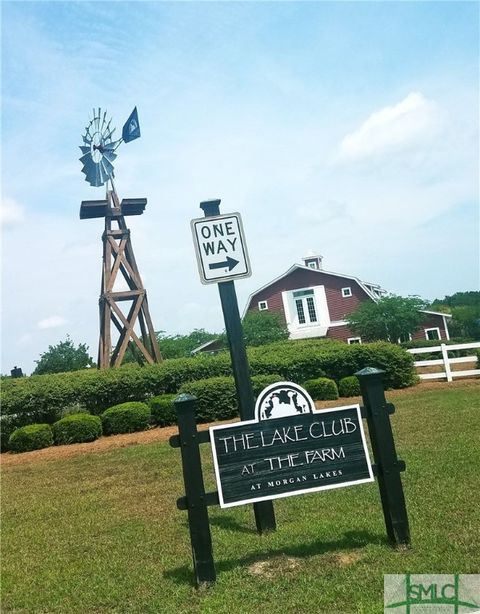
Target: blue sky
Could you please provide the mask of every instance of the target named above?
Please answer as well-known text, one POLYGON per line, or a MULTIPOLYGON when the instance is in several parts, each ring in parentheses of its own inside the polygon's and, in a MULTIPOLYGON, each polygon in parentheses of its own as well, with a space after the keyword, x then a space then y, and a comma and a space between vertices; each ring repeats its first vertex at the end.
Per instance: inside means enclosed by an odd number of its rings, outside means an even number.
POLYGON ((30 373, 39 354, 69 334, 76 343, 86 342, 96 358, 102 220, 78 220, 80 200, 103 198, 104 188, 92 188, 82 179, 79 144, 94 106, 107 109, 119 131, 134 105, 138 108, 143 137, 118 149, 116 184, 120 197, 148 197, 145 215, 129 220, 136 257, 147 290, 155 328, 173 334, 201 327, 218 332, 223 326, 216 287, 203 287, 198 279, 189 225, 190 218, 200 217, 199 201, 221 197, 221 212, 242 212, 254 276, 236 283, 241 309, 252 291, 279 275, 310 250, 323 254, 325 270, 355 275, 403 295, 419 295, 430 299, 479 286, 478 238, 478 2, 2 2, 2 179, 3 325, 2 372, 17 364, 30 373))

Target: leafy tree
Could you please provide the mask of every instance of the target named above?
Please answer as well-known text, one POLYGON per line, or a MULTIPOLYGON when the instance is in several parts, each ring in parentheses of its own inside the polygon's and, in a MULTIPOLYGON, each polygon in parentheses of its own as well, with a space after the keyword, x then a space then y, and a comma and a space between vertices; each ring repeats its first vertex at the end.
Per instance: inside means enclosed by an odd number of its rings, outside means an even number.
POLYGON ((377 302, 371 301, 363 301, 354 312, 345 317, 350 329, 367 341, 373 341, 382 340, 397 343, 399 339, 409 335, 418 329, 424 317, 420 310, 425 309, 426 303, 418 297, 404 297, 392 295, 380 298, 377 302))
POLYGON ((289 335, 287 326, 279 314, 267 311, 249 311, 243 319, 243 327, 246 346, 257 346, 283 340, 288 339, 289 335))
POLYGON ((480 291, 468 291, 466 292, 457 292, 451 296, 447 296, 443 299, 437 299, 432 303, 431 308, 438 311, 449 313, 452 315, 452 319, 449 323, 449 328, 451 336, 456 337, 462 337, 476 339, 480 339, 480 291))
POLYGON ((442 306, 447 306, 451 308, 459 306, 480 306, 480 291, 467 291, 465 292, 458 292, 450 296, 447 296, 443 299, 437 299, 432 303, 431 307, 437 309, 442 306))
POLYGON ((88 355, 88 346, 85 344, 80 344, 76 348, 68 335, 66 340, 54 346, 49 346, 48 351, 41 354, 40 359, 35 361, 38 364, 33 373, 35 375, 73 371, 80 370, 94 365, 93 359, 88 355))
POLYGON ((208 341, 218 338, 217 334, 207 332, 203 329, 195 329, 187 335, 166 335, 164 331, 157 332, 157 336, 161 353, 163 358, 175 358, 189 356, 194 349, 199 346, 208 341))

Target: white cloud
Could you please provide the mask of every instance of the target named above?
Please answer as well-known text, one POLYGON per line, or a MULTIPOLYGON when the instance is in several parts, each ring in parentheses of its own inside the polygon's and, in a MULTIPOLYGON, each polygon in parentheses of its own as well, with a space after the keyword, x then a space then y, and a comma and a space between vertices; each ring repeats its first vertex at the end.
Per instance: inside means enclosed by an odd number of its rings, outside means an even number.
POLYGON ((58 328, 63 326, 67 323, 66 319, 60 316, 55 315, 44 319, 40 320, 37 325, 39 329, 43 330, 46 329, 58 328))
POLYGON ((6 227, 15 225, 24 221, 25 215, 24 207, 12 198, 6 197, 2 199, 0 209, 0 225, 6 227))
POLYGON ((403 150, 423 142, 435 135, 438 129, 440 120, 440 113, 436 103, 426 98, 422 93, 412 92, 400 102, 392 106, 388 106, 374 112, 362 123, 360 127, 344 137, 340 145, 338 158, 342 160, 354 160, 366 158, 381 154, 403 150))

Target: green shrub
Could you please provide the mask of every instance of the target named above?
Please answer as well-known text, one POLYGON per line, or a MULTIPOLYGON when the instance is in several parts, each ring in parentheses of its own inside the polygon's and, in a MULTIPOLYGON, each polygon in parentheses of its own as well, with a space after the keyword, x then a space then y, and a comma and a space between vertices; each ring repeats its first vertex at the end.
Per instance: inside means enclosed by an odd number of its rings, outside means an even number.
POLYGON ((108 408, 101 416, 104 434, 106 435, 135 432, 144 430, 148 428, 151 418, 151 410, 145 403, 139 402, 127 402, 108 408))
POLYGON ((361 393, 359 379, 355 376, 348 376, 340 379, 338 383, 338 389, 340 397, 350 397, 359 396, 361 393))
POLYGON ((160 426, 167 426, 176 423, 177 419, 173 401, 177 395, 173 394, 165 394, 150 398, 148 402, 151 412, 152 420, 153 424, 160 426))
POLYGON ((238 415, 236 391, 233 377, 211 377, 213 378, 199 380, 194 382, 188 382, 181 386, 179 393, 185 393, 193 395, 197 398, 197 418, 199 422, 206 422, 229 419, 238 415))
POLYGON ((15 430, 10 436, 8 444, 10 450, 14 452, 25 452, 44 448, 53 445, 53 436, 51 426, 47 424, 33 424, 21 427, 15 430))
POLYGON ((0 421, 0 451, 4 452, 8 450, 8 443, 10 436, 13 432, 19 426, 15 424, 14 418, 10 416, 1 416, 0 421))
POLYGON ((61 419, 53 424, 52 428, 55 443, 59 445, 77 443, 90 442, 95 440, 102 435, 102 423, 99 417, 84 413, 70 414, 61 419))
POLYGON ((278 374, 271 374, 269 375, 256 375, 251 378, 253 391, 255 398, 268 386, 277 382, 283 381, 283 378, 278 374))
POLYGON ((327 378, 321 377, 305 381, 303 385, 314 401, 319 400, 334 400, 339 398, 339 394, 337 386, 334 380, 327 378))

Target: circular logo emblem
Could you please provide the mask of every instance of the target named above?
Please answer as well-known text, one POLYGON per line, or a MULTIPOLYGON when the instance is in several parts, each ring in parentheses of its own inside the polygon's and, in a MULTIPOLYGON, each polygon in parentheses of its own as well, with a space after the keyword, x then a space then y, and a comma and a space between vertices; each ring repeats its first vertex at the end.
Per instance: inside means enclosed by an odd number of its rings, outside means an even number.
POLYGON ((255 409, 255 414, 258 421, 278 418, 307 413, 312 413, 315 409, 314 402, 306 390, 299 386, 291 382, 278 382, 267 387, 261 392, 257 399, 255 409))

